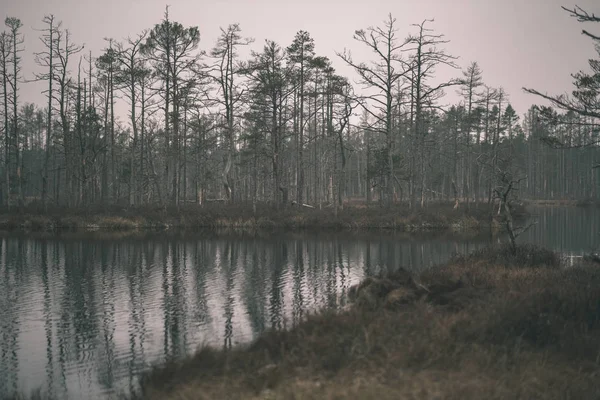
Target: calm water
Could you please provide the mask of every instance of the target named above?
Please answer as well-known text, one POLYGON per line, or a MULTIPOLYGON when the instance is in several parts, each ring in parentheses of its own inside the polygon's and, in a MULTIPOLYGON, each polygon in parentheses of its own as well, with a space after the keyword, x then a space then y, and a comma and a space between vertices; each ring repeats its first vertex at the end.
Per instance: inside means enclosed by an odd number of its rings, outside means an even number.
MULTIPOLYGON (((101 235, 11 236, 0 238, 0 399, 15 391, 28 392, 39 387, 60 399, 80 399, 109 397, 135 388, 136 376, 151 364, 189 354, 202 345, 231 346, 250 341, 266 329, 290 327, 312 309, 343 306, 347 289, 368 275, 402 266, 415 272, 445 261, 453 254, 468 252, 486 245, 492 240, 489 235, 467 238, 455 235, 329 234, 283 234, 264 236, 219 235, 198 233, 175 236, 153 235, 137 238, 101 235)), ((539 223, 523 236, 521 241, 535 243, 574 255, 595 250, 599 244, 599 209, 546 208, 533 211, 539 223)))

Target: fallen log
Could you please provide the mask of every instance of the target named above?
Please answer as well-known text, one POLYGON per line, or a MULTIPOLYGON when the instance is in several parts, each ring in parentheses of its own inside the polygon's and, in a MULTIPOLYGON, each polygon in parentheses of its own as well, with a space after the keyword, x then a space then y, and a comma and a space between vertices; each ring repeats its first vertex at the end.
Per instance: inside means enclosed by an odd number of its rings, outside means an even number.
MULTIPOLYGON (((314 206, 307 204, 300 204, 300 206, 313 209, 315 208, 314 206)), ((298 205, 299 204, 295 201, 292 201, 292 206, 298 205)))

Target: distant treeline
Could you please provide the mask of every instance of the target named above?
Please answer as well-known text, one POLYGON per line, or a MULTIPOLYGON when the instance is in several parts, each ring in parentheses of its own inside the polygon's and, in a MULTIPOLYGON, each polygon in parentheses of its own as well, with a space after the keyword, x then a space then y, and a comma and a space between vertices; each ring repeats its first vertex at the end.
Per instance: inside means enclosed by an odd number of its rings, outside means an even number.
POLYGON ((443 49, 448 40, 432 30, 432 20, 415 25, 403 40, 399 35, 396 21, 391 15, 378 27, 355 31, 354 40, 371 51, 372 60, 356 60, 345 50, 337 54, 339 61, 353 67, 358 78, 348 79, 337 74, 330 59, 317 55, 309 32, 299 31, 287 47, 268 40, 245 60, 237 53, 254 41, 244 37, 238 23, 224 28, 213 47, 201 45, 198 27, 185 27, 169 18, 168 11, 157 25, 121 42, 110 40, 101 54, 87 53, 52 14, 43 18, 40 34, 45 50, 34 55, 38 66, 34 76, 46 84, 47 103, 38 105, 22 102, 18 93, 24 82, 21 64, 24 53, 22 23, 16 18, 6 18, 6 31, 0 35, 1 205, 17 206, 33 202, 74 207, 117 204, 128 205, 202 203, 206 201, 296 203, 318 207, 327 204, 343 207, 345 200, 358 198, 385 203, 404 201, 423 206, 434 199, 459 202, 492 201, 499 185, 515 184, 521 197, 533 199, 598 199, 598 171, 592 168, 598 159, 598 117, 533 105, 521 118, 513 108, 504 89, 485 86, 480 68, 475 61, 460 71, 455 58, 443 49), (456 70, 456 78, 440 82, 434 73, 441 68, 456 70), (447 91, 460 92, 460 102, 443 107, 447 91), (114 110, 117 103, 127 104, 127 118, 118 118, 114 110))

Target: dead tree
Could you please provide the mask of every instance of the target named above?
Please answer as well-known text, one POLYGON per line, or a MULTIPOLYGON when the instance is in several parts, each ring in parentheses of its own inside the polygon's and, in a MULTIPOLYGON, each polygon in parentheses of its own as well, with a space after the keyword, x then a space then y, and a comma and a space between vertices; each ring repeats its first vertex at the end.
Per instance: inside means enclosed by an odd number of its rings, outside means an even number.
POLYGON ((42 203, 45 209, 47 207, 48 189, 48 182, 50 155, 50 149, 52 138, 53 121, 52 118, 54 91, 53 87, 54 79, 54 58, 56 51, 56 32, 61 29, 61 22, 56 22, 54 15, 50 14, 43 18, 43 22, 46 26, 42 31, 42 35, 40 39, 44 46, 44 50, 35 54, 35 60, 38 65, 46 69, 45 72, 35 75, 38 81, 48 80, 48 88, 45 92, 48 100, 44 157, 42 172, 42 203))
POLYGON ((238 49, 242 46, 246 46, 252 43, 254 39, 242 37, 239 24, 231 24, 226 30, 221 28, 221 34, 210 54, 215 61, 208 73, 212 76, 214 81, 218 86, 216 99, 219 104, 224 107, 225 115, 225 137, 227 153, 222 173, 222 180, 225 193, 229 202, 234 202, 234 184, 231 172, 234 164, 236 133, 236 117, 238 104, 244 99, 245 90, 237 82, 237 78, 242 72, 238 58, 238 49))
POLYGON ((370 95, 359 99, 359 103, 366 113, 375 120, 373 124, 373 131, 381 133, 386 136, 387 174, 387 200, 390 205, 393 201, 394 195, 394 165, 393 161, 395 137, 393 126, 393 120, 398 104, 394 103, 394 98, 397 85, 412 71, 410 64, 401 56, 411 42, 411 39, 399 40, 397 36, 396 20, 391 14, 381 27, 370 27, 365 30, 356 30, 353 38, 376 55, 376 60, 369 62, 356 62, 347 50, 337 54, 347 65, 353 68, 359 77, 359 81, 362 87, 371 91, 370 95))
POLYGON ((22 170, 19 140, 20 135, 19 130, 20 124, 18 112, 18 84, 20 80, 21 72, 21 57, 20 55, 23 51, 24 38, 20 30, 23 25, 20 19, 12 17, 6 17, 5 24, 9 29, 10 44, 12 47, 10 60, 12 64, 12 75, 9 81, 12 91, 12 97, 11 101, 12 109, 12 116, 11 125, 13 136, 12 145, 13 145, 16 162, 15 169, 18 205, 21 210, 23 206, 23 187, 22 170))
POLYGON ((494 189, 495 199, 499 199, 498 215, 503 213, 505 228, 509 236, 512 253, 516 254, 517 247, 516 242, 517 238, 532 226, 536 224, 536 222, 532 222, 524 226, 515 226, 512 210, 512 203, 515 199, 520 183, 528 179, 525 177, 514 179, 512 173, 508 171, 503 171, 498 168, 497 185, 494 189))

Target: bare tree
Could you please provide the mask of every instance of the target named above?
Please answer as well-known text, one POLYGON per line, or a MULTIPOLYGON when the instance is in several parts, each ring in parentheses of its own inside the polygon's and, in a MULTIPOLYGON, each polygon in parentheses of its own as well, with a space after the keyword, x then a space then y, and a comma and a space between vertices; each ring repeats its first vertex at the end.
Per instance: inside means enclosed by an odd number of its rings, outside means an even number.
MULTIPOLYGON (((346 193, 346 173, 348 156, 347 153, 347 144, 344 138, 345 131, 349 137, 351 127, 350 122, 354 109, 359 105, 355 100, 355 96, 352 91, 352 87, 346 79, 336 75, 335 91, 341 98, 341 107, 337 114, 337 122, 335 131, 339 145, 341 160, 341 171, 340 175, 337 179, 338 197, 337 201, 333 201, 343 209, 343 198, 346 193)), ((337 205, 334 207, 337 209, 337 205)))
POLYGON ((71 128, 69 116, 68 97, 72 87, 72 78, 69 71, 71 58, 83 50, 83 45, 78 45, 72 42, 69 30, 56 30, 56 54, 57 62, 54 79, 57 84, 56 100, 58 103, 60 122, 62 133, 62 142, 65 158, 65 174, 66 196, 67 204, 72 204, 74 199, 75 169, 73 163, 74 159, 73 154, 73 144, 71 128))
POLYGON ((425 20, 419 24, 413 25, 417 27, 419 33, 409 37, 410 49, 413 53, 411 57, 410 78, 412 88, 411 107, 414 111, 412 119, 412 130, 417 147, 417 156, 419 160, 418 170, 420 178, 420 205, 424 208, 426 188, 426 173, 425 169, 427 164, 425 151, 427 132, 424 128, 424 113, 426 109, 431 109, 437 106, 436 102, 444 95, 444 88, 460 84, 460 80, 454 79, 431 85, 427 82, 433 77, 435 69, 439 66, 445 66, 454 69, 458 68, 455 63, 456 57, 449 55, 438 46, 448 43, 443 34, 434 34, 432 29, 426 28, 426 24, 435 21, 431 20, 425 20))
POLYGON ((402 57, 402 52, 407 51, 410 40, 397 40, 396 19, 390 14, 382 27, 370 27, 365 30, 356 30, 353 38, 364 45, 376 55, 377 60, 369 63, 354 61, 349 51, 336 54, 357 72, 360 78, 360 84, 372 93, 361 96, 358 100, 363 109, 367 111, 374 119, 374 131, 382 133, 386 136, 387 166, 388 175, 387 180, 387 191, 389 204, 393 201, 394 193, 394 182, 395 178, 393 161, 394 145, 394 132, 392 128, 392 122, 396 105, 394 99, 396 85, 412 71, 409 65, 402 57))
POLYGON ((528 178, 524 177, 515 178, 513 174, 509 171, 498 168, 497 173, 497 184, 494 188, 494 193, 495 199, 499 200, 498 215, 502 214, 504 218, 505 230, 509 236, 512 253, 516 255, 517 246, 516 242, 519 236, 536 224, 535 220, 523 226, 515 226, 515 223, 512 209, 520 184, 528 178))
POLYGON ((215 61, 210 70, 211 75, 218 88, 216 100, 225 110, 225 133, 227 154, 225 164, 222 173, 222 180, 226 195, 230 202, 234 202, 234 187, 231 175, 235 149, 235 123, 237 107, 243 98, 244 91, 236 81, 236 78, 241 75, 242 69, 238 56, 238 47, 251 44, 254 39, 242 38, 240 24, 232 24, 226 29, 221 28, 221 34, 210 54, 215 61))
MULTIPOLYGON (((134 161, 136 157, 139 143, 139 123, 136 111, 139 103, 138 94, 140 90, 141 80, 141 75, 145 73, 144 59, 141 53, 141 49, 145 40, 148 32, 144 31, 134 39, 128 38, 126 47, 119 43, 115 46, 118 55, 117 60, 121 67, 117 78, 120 84, 119 86, 130 102, 129 115, 130 123, 133 134, 131 153, 129 157, 130 164, 129 197, 129 205, 139 204, 141 197, 141 181, 137 179, 138 171, 134 161)), ((141 152, 138 159, 143 157, 141 152)))
POLYGON ((4 160, 5 176, 4 183, 5 187, 3 192, 3 203, 8 206, 11 192, 10 175, 10 140, 9 109, 9 80, 10 74, 8 68, 10 49, 10 37, 5 31, 0 34, 0 65, 2 69, 3 111, 4 117, 4 124, 3 128, 5 141, 4 142, 4 160))
POLYGON ((46 131, 43 168, 42 173, 42 203, 45 209, 47 207, 48 187, 48 180, 50 153, 50 145, 52 138, 52 122, 53 100, 54 94, 53 87, 53 83, 55 79, 54 60, 56 49, 56 32, 61 29, 61 22, 56 22, 54 15, 51 14, 44 17, 42 22, 47 26, 41 30, 43 32, 40 38, 45 50, 35 53, 35 60, 37 64, 43 68, 47 68, 47 72, 40 73, 35 75, 37 80, 48 80, 48 88, 43 92, 47 94, 47 100, 46 131))
POLYGON ((22 23, 20 19, 12 17, 7 17, 5 21, 6 26, 9 28, 10 42, 12 46, 11 56, 12 68, 12 80, 9 81, 12 91, 12 104, 13 110, 11 127, 13 131, 13 141, 16 163, 15 167, 16 173, 17 195, 19 208, 23 208, 22 173, 22 168, 20 156, 19 131, 18 106, 18 85, 20 77, 21 67, 20 63, 21 59, 20 54, 23 50, 22 46, 24 42, 23 36, 20 32, 20 28, 22 27, 22 23))

